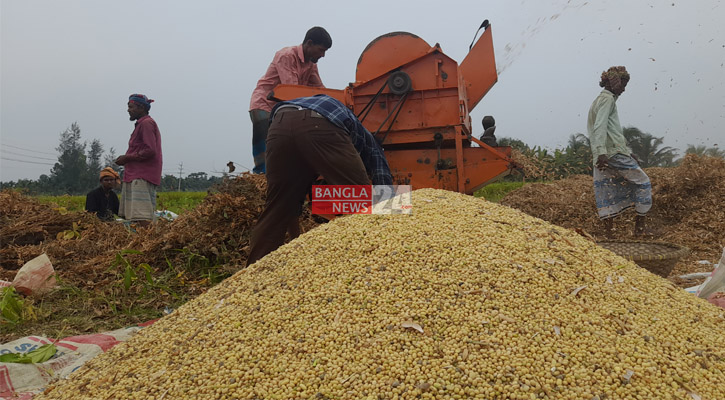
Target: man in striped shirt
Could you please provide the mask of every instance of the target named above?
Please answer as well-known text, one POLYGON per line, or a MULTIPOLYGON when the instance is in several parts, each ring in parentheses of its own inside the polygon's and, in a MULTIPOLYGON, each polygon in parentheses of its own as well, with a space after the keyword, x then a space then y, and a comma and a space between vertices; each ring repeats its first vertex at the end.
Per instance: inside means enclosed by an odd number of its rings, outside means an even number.
POLYGON ((316 177, 322 175, 328 184, 337 185, 393 185, 391 173, 382 149, 370 132, 365 129, 352 111, 339 101, 327 95, 318 95, 281 102, 273 108, 268 132, 266 156, 267 194, 265 209, 262 213, 252 234, 247 265, 252 264, 284 243, 285 233, 291 225, 296 224, 305 196, 316 177))

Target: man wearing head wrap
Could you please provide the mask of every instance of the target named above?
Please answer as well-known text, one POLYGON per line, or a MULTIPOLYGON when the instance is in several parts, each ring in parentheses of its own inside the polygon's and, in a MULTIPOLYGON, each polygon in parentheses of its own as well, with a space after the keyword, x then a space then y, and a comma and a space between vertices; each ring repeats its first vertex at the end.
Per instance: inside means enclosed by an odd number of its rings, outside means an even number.
POLYGON ((160 131, 156 123, 149 115, 151 103, 155 101, 142 94, 133 94, 129 96, 128 111, 131 121, 136 121, 134 130, 131 135, 127 152, 115 160, 116 164, 124 166, 124 172, 119 211, 119 215, 125 219, 139 222, 142 226, 148 225, 154 220, 156 204, 156 188, 160 185, 162 168, 162 152, 160 131))
POLYGON ((483 117, 482 122, 484 132, 479 139, 487 145, 495 147, 498 146, 496 137, 494 133, 496 129, 495 120, 493 116, 488 115, 483 117))
POLYGON ((593 173, 595 198, 599 216, 604 222, 608 237, 612 235, 613 219, 625 210, 634 207, 637 214, 634 231, 635 235, 644 235, 649 233, 645 226, 645 216, 652 206, 651 180, 640 167, 624 136, 617 112, 616 101, 623 92, 631 77, 624 66, 614 66, 602 73, 599 85, 604 88, 592 104, 588 116, 588 130, 594 165, 593 173))
POLYGON ((267 98, 278 84, 300 85, 324 88, 316 65, 319 59, 325 56, 326 51, 332 46, 332 40, 329 34, 324 28, 316 26, 308 30, 302 43, 296 46, 285 47, 276 53, 265 74, 257 83, 251 97, 249 114, 253 124, 252 141, 252 150, 254 161, 253 173, 265 173, 265 154, 267 133, 270 123, 269 119, 270 113, 276 102, 267 98))
POLYGON ((87 194, 85 207, 86 211, 94 213, 102 220, 110 222, 119 211, 119 200, 113 189, 120 185, 120 175, 110 167, 106 167, 100 173, 100 186, 87 194))

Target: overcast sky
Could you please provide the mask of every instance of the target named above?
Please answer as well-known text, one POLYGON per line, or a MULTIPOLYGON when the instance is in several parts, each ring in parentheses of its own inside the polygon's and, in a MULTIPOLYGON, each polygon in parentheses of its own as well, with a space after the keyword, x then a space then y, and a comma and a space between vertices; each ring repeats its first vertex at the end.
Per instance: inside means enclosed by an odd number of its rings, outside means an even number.
POLYGON ((334 44, 318 65, 326 87, 341 89, 355 79, 356 61, 368 42, 391 31, 409 31, 433 45, 439 42, 444 53, 461 63, 478 26, 485 18, 491 21, 500 80, 472 112, 474 133, 480 133, 480 119, 489 113, 497 119, 497 136, 521 139, 528 144, 552 148, 564 146, 571 133, 586 133, 586 113, 599 92, 599 74, 611 65, 625 65, 633 78, 617 103, 623 125, 637 127, 656 136, 665 136, 664 145, 684 149, 688 144, 725 145, 725 5, 721 0, 656 1, 622 0, 580 1, 576 0, 366 1, 204 1, 0 0, 0 141, 1 147, 0 182, 48 174, 56 157, 60 132, 78 121, 84 140, 99 139, 106 148, 114 147, 118 155, 124 153, 133 125, 126 112, 127 95, 138 91, 156 100, 150 111, 162 131, 164 174, 178 174, 181 162, 184 172, 221 172, 228 160, 251 169, 251 124, 248 114, 250 94, 278 49, 301 43, 307 29, 318 24, 328 29, 334 44))

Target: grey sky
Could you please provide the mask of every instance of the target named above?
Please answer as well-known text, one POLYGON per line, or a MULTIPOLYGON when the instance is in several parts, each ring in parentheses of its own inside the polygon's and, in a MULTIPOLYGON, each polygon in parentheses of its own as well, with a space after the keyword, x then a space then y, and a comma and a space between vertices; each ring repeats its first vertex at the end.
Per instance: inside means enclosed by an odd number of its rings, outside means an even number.
POLYGON ((341 1, 294 1, 260 2, 211 0, 197 1, 2 0, 0 4, 0 143, 2 147, 0 181, 33 178, 50 171, 51 165, 24 163, 11 159, 53 164, 60 132, 77 120, 85 140, 96 138, 122 155, 133 127, 126 112, 127 95, 138 91, 156 100, 150 112, 161 128, 164 156, 164 173, 176 174, 182 161, 184 173, 221 171, 229 160, 251 168, 251 123, 247 114, 251 92, 277 49, 300 43, 307 29, 319 24, 332 34, 333 46, 318 65, 326 87, 341 89, 354 80, 356 61, 368 42, 390 31, 409 31, 432 44, 440 43, 444 53, 461 63, 477 27, 485 17, 491 21, 500 80, 472 112, 475 132, 480 133, 480 119, 489 113, 497 118, 497 136, 518 138, 529 144, 552 148, 563 146, 571 133, 586 132, 586 112, 597 94, 600 72, 612 65, 626 65, 633 79, 618 102, 621 122, 665 138, 665 145, 683 149, 689 144, 725 145, 725 6, 721 0, 657 1, 607 0, 586 2, 577 0, 533 1, 431 1, 425 0, 345 2, 341 1))

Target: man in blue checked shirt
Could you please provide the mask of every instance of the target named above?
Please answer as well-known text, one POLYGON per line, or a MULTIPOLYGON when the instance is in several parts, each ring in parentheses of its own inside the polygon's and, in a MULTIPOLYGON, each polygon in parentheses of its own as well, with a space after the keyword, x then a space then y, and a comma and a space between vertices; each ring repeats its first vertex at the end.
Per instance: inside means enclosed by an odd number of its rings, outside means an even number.
POLYGON ((287 229, 294 236, 299 234, 298 216, 311 184, 321 174, 330 185, 386 185, 392 185, 392 176, 382 149, 370 132, 365 129, 352 111, 339 101, 325 94, 280 102, 272 110, 266 144, 266 162, 267 194, 266 205, 252 233, 247 266, 283 245, 287 229))

